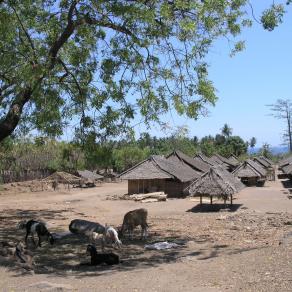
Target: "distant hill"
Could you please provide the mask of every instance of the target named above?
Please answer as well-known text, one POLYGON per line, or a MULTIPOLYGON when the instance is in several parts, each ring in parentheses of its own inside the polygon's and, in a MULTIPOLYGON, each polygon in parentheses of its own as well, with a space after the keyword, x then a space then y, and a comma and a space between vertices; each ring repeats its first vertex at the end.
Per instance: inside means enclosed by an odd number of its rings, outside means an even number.
MULTIPOLYGON (((273 146, 269 149, 271 149, 273 155, 281 154, 289 152, 288 151, 288 147, 286 146, 273 146)), ((255 148, 251 149, 251 148, 248 150, 250 154, 255 154, 259 152, 260 150, 260 148, 255 148)))

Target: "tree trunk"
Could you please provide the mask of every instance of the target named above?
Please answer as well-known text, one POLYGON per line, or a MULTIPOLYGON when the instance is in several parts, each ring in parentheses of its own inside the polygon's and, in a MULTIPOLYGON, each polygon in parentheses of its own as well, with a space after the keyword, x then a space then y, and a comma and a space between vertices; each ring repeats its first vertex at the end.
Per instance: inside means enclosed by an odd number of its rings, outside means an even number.
POLYGON ((32 90, 30 87, 25 89, 23 93, 16 97, 13 103, 12 103, 8 112, 4 118, 0 120, 0 142, 4 140, 6 137, 10 136, 17 126, 21 117, 24 105, 30 100, 32 94, 32 90))
POLYGON ((291 128, 291 117, 289 112, 287 116, 288 129, 289 147, 289 151, 292 152, 292 143, 291 128))

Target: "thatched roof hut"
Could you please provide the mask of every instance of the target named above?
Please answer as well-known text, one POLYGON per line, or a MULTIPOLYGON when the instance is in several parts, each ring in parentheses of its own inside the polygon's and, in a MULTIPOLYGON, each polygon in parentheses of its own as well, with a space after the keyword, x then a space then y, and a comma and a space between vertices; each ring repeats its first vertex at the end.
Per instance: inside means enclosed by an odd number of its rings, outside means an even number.
POLYGON ((176 150, 167 156, 166 155, 166 159, 176 163, 176 162, 181 161, 188 165, 195 170, 199 172, 204 173, 210 169, 210 164, 209 166, 206 162, 200 161, 202 160, 192 158, 182 152, 178 150, 176 150))
POLYGON ((191 196, 200 196, 202 204, 202 197, 206 196, 210 198, 212 204, 212 198, 215 197, 224 199, 225 202, 228 199, 230 199, 232 204, 232 199, 233 195, 243 189, 244 185, 236 178, 230 173, 221 166, 217 166, 211 168, 208 172, 204 174, 198 179, 191 184, 186 190, 187 194, 191 196))
POLYGON ((267 171, 266 176, 267 180, 271 181, 275 181, 276 174, 275 169, 272 162, 264 157, 265 156, 259 156, 261 157, 256 157, 253 159, 254 163, 259 165, 267 171))
POLYGON ((263 185, 266 179, 267 171, 263 168, 257 163, 249 159, 245 161, 233 171, 233 175, 241 179, 241 181, 245 184, 249 186, 254 185, 263 185))
POLYGON ((87 170, 77 170, 77 172, 78 176, 85 179, 86 180, 94 182, 95 181, 102 180, 103 178, 104 177, 100 175, 91 171, 87 170))
POLYGON ((56 172, 47 177, 42 180, 44 182, 51 183, 55 182, 58 183, 71 185, 76 184, 82 184, 84 180, 85 179, 76 176, 69 173, 63 172, 56 172))
POLYGON ((120 175, 120 178, 124 180, 128 180, 128 194, 141 193, 145 193, 159 191, 163 191, 170 196, 177 196, 183 194, 183 189, 191 183, 195 179, 199 177, 201 173, 193 169, 182 161, 174 161, 166 159, 165 157, 156 155, 157 156, 152 156, 127 170, 120 175))
POLYGON ((279 165, 280 170, 281 169, 285 166, 290 165, 288 164, 292 164, 292 156, 290 156, 286 158, 281 160, 278 165, 279 165))
POLYGON ((286 165, 283 167, 282 168, 283 173, 289 176, 290 175, 292 175, 292 164, 287 164, 289 165, 286 165))

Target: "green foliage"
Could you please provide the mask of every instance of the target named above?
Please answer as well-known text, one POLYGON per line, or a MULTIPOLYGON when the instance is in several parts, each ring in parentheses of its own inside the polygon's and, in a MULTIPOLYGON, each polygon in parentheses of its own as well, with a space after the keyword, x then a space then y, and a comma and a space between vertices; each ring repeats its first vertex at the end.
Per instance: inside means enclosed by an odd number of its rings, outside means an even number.
POLYGON ((223 128, 221 130, 222 135, 226 137, 226 138, 230 136, 232 134, 232 130, 231 126, 230 128, 228 124, 224 124, 223 128))
POLYGON ((248 143, 244 141, 241 137, 237 136, 231 136, 232 130, 226 123, 221 130, 221 134, 217 134, 215 137, 211 136, 207 136, 202 138, 200 144, 200 148, 203 153, 208 156, 213 156, 216 152, 225 157, 228 157, 232 155, 239 156, 243 155, 247 153, 248 143))
MULTIPOLYGON (((214 86, 208 75, 207 53, 218 38, 235 39, 241 32, 243 27, 251 26, 251 18, 246 12, 247 0, 218 1, 210 0, 201 1, 193 0, 188 1, 178 0, 174 1, 160 0, 156 1, 88 0, 81 1, 19 0, 13 1, 0 1, 0 88, 1 92, 0 105, 0 141, 11 134, 17 126, 22 133, 36 128, 40 133, 53 137, 61 135, 67 124, 74 123, 82 139, 93 131, 100 140, 106 136, 115 136, 121 132, 130 130, 129 123, 139 112, 148 126, 153 121, 159 121, 160 115, 173 108, 180 114, 196 119, 205 111, 206 107, 214 105, 217 99, 214 86)), ((272 29, 281 22, 284 11, 281 5, 273 5, 270 9, 265 11, 262 18, 265 29, 272 29)), ((244 42, 236 39, 231 54, 244 49, 244 42)))
POLYGON ((284 7, 282 4, 277 4, 279 5, 273 4, 270 8, 264 11, 261 18, 261 21, 265 30, 271 31, 273 30, 281 23, 285 12, 284 7))
POLYGON ((150 152, 148 148, 146 148, 142 149, 137 146, 127 146, 120 149, 115 149, 113 153, 113 159, 115 162, 115 168, 120 172, 123 170, 127 169, 144 160, 149 157, 150 152))
POLYGON ((252 137, 249 143, 249 146, 252 148, 254 148, 257 142, 257 141, 255 137, 252 137))
POLYGON ((216 150, 215 141, 214 137, 210 136, 206 136, 201 139, 200 146, 200 150, 206 155, 210 157, 211 156, 215 154, 217 149, 216 150))
POLYGON ((232 136, 228 138, 226 142, 227 147, 229 147, 229 155, 234 154, 235 156, 239 156, 244 154, 247 153, 248 144, 245 142, 244 141, 241 137, 237 136, 232 136))
POLYGON ((272 152, 270 148, 270 145, 268 143, 264 143, 261 149, 260 150, 260 154, 265 157, 271 159, 273 158, 272 152))

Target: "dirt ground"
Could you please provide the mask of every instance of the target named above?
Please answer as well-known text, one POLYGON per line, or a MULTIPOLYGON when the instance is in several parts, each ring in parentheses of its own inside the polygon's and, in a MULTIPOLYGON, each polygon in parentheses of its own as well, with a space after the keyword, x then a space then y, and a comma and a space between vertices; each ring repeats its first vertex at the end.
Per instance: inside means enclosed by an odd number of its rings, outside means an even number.
POLYGON ((199 206, 197 199, 172 199, 167 201, 146 204, 123 200, 108 199, 127 192, 127 183, 110 183, 91 189, 78 189, 36 192, 22 192, 21 187, 14 192, 7 186, 0 196, 0 241, 16 241, 24 239, 24 230, 17 230, 17 222, 34 218, 46 221, 51 232, 61 234, 68 231, 68 225, 72 219, 81 218, 117 227, 121 225, 125 213, 130 210, 143 207, 148 209, 149 235, 147 241, 139 241, 139 229, 133 242, 124 238, 122 250, 115 250, 123 261, 119 266, 111 267, 106 266, 92 267, 83 264, 90 261, 85 252, 88 239, 69 235, 56 240, 56 245, 44 244, 41 248, 33 249, 35 267, 33 273, 18 266, 13 259, 8 260, 0 256, 0 291, 177 291, 292 291, 292 201, 289 197, 291 187, 287 181, 267 182, 264 188, 248 187, 237 195, 232 209, 222 210, 224 206, 216 200, 213 206, 206 204, 199 206), (179 244, 178 248, 161 251, 145 250, 143 245, 160 241, 169 241, 179 244))

